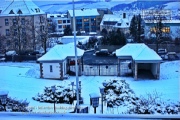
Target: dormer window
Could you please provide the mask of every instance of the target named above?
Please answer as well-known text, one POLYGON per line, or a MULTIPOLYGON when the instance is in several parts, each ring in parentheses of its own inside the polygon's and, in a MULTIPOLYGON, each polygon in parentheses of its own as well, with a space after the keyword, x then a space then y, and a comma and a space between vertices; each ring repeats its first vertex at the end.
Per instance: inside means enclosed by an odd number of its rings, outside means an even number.
POLYGON ((8 13, 10 14, 14 14, 13 10, 12 10, 8 13))
POLYGON ((39 8, 35 8, 36 13, 40 12, 40 9, 39 8))
POLYGON ((22 14, 22 11, 20 10, 18 10, 17 14, 22 14))
POLYGON ((121 23, 118 23, 117 26, 121 26, 121 23))

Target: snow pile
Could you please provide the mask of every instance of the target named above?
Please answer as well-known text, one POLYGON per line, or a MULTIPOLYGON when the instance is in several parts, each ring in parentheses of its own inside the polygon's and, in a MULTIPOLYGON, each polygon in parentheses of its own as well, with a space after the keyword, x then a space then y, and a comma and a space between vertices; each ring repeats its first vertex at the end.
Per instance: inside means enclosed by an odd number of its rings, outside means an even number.
POLYGON ((25 74, 26 77, 30 77, 39 78, 40 74, 40 70, 39 65, 35 65, 35 63, 25 74))
POLYGON ((32 99, 37 101, 50 103, 54 103, 54 101, 57 103, 65 103, 72 104, 76 97, 75 90, 71 90, 70 88, 66 88, 62 86, 56 86, 56 90, 55 93, 53 93, 51 87, 45 87, 44 91, 45 92, 41 94, 39 93, 34 97, 32 97, 32 99))

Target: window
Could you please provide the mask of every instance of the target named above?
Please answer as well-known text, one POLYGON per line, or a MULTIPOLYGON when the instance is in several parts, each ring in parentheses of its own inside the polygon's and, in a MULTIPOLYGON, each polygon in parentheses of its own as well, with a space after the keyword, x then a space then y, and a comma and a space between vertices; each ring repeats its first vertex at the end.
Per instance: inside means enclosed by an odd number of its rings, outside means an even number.
POLYGON ((63 23, 66 23, 66 20, 63 20, 63 23))
POLYGON ((62 24, 62 20, 58 20, 58 24, 62 24))
POLYGON ((26 29, 24 28, 22 28, 22 35, 25 35, 26 33, 26 29))
POLYGON ((22 11, 20 10, 18 10, 17 14, 22 14, 22 11))
POLYGON ((66 25, 63 25, 63 28, 66 28, 66 25))
POLYGON ((170 33, 170 27, 165 27, 161 30, 165 33, 170 33))
POLYGON ((13 10, 12 10, 8 13, 10 14, 14 14, 13 10))
POLYGON ((43 16, 40 16, 40 23, 43 23, 44 21, 44 20, 43 16))
POLYGON ((8 19, 5 19, 5 25, 8 26, 9 24, 9 23, 8 19))
POLYGON ((50 72, 53 72, 53 68, 51 64, 50 67, 50 72))
POLYGON ((18 35, 17 34, 17 29, 14 29, 14 36, 18 35))
POLYGON ((67 23, 70 23, 70 20, 67 20, 67 23))
POLYGON ((42 26, 44 25, 40 26, 40 30, 41 32, 44 31, 44 26, 42 26))
POLYGON ((25 25, 25 18, 22 18, 21 20, 21 24, 24 25, 25 25))
POLYGON ((62 27, 62 25, 58 25, 58 28, 61 29, 62 27))
POLYGON ((6 29, 6 36, 10 36, 10 32, 9 29, 6 29))
POLYGON ((13 19, 13 25, 16 25, 17 24, 17 20, 15 19, 13 19))
POLYGON ((89 20, 90 19, 86 18, 85 17, 84 22, 88 22, 89 20))

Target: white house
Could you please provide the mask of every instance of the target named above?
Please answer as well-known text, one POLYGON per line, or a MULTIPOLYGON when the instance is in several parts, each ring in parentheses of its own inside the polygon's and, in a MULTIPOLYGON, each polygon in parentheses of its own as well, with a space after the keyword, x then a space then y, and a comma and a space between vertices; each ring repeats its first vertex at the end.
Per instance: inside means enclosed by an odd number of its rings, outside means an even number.
POLYGON ((104 15, 102 20, 100 24, 100 30, 103 31, 101 30, 105 28, 107 31, 117 30, 118 28, 124 32, 125 34, 128 33, 129 33, 130 22, 132 17, 131 17, 125 13, 124 13, 120 15, 114 14, 106 14, 104 15))
MULTIPOLYGON (((43 78, 60 79, 64 79, 68 73, 75 73, 75 52, 74 44, 72 43, 67 44, 57 45, 52 48, 44 55, 37 60, 40 62, 40 77, 43 78)), ((82 55, 83 57, 84 52, 85 51, 78 48, 77 49, 78 65, 79 75, 81 75, 82 67, 81 60, 82 55)))
POLYGON ((118 74, 119 76, 124 72, 122 68, 122 64, 124 64, 124 61, 127 60, 131 63, 129 66, 132 71, 134 78, 136 79, 146 71, 152 75, 155 77, 153 78, 159 79, 160 69, 160 64, 162 60, 162 59, 154 50, 150 48, 146 45, 143 43, 135 43, 133 44, 127 44, 121 48, 117 50, 116 51, 116 55, 118 58, 118 74))

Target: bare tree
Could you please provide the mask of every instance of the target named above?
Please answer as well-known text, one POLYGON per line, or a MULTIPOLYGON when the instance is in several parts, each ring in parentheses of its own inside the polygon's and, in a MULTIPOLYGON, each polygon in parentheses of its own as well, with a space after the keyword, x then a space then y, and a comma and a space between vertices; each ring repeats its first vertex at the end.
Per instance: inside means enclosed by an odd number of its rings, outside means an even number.
MULTIPOLYGON (((36 36, 36 42, 37 46, 43 47, 45 54, 47 51, 47 46, 48 40, 50 36, 49 31, 50 33, 50 30, 48 26, 49 26, 48 23, 47 19, 45 18, 47 17, 41 16, 40 17, 40 22, 39 22, 37 27, 36 25, 34 29, 37 35, 36 36)), ((50 28, 53 29, 54 29, 54 27, 50 28)))
POLYGON ((32 17, 21 16, 19 15, 17 16, 16 16, 12 18, 10 18, 10 24, 9 22, 10 26, 9 33, 6 37, 7 43, 9 49, 13 49, 17 51, 18 53, 22 53, 20 52, 27 50, 32 50, 33 46, 32 48, 33 42, 33 28, 32 30, 33 22, 32 17))

